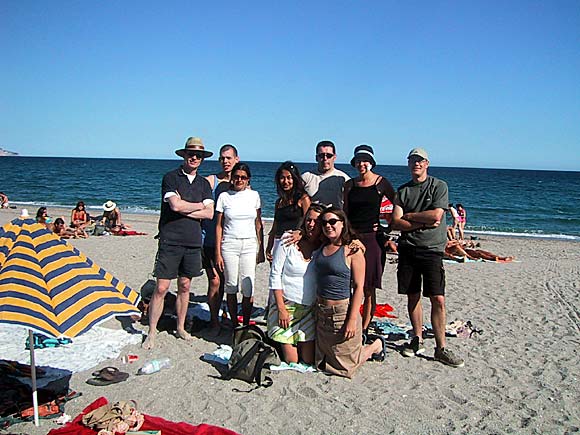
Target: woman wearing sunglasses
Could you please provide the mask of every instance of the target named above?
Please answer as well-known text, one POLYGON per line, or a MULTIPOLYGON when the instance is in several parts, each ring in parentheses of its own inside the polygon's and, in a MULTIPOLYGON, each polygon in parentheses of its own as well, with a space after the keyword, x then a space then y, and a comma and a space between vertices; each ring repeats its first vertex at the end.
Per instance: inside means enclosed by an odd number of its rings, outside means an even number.
POLYGON ((363 297, 365 262, 363 251, 351 243, 354 238, 354 234, 343 211, 336 208, 325 209, 320 216, 322 228, 322 247, 313 254, 312 262, 316 278, 317 299, 316 308, 316 363, 319 368, 336 375, 352 378, 356 370, 368 359, 384 360, 384 342, 378 338, 368 345, 362 345, 362 320, 359 310, 363 297))
POLYGON ((215 210, 217 214, 216 229, 216 266, 224 275, 225 280, 224 291, 227 296, 228 309, 234 327, 238 327, 237 308, 237 293, 239 289, 242 294, 242 306, 243 324, 248 326, 253 306, 253 299, 256 264, 264 261, 263 237, 263 227, 261 219, 261 203, 259 193, 249 188, 251 173, 249 166, 239 161, 232 169, 231 188, 218 197, 215 210))

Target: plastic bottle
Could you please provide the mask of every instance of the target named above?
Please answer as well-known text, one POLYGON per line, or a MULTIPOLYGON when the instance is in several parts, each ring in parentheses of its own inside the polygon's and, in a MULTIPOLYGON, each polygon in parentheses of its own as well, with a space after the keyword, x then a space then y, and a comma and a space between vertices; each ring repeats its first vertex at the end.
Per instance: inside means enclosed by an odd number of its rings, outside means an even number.
POLYGON ((138 372, 139 375, 147 375, 155 373, 159 371, 164 368, 168 368, 171 366, 171 362, 169 358, 163 358, 161 359, 153 360, 146 363, 138 372))

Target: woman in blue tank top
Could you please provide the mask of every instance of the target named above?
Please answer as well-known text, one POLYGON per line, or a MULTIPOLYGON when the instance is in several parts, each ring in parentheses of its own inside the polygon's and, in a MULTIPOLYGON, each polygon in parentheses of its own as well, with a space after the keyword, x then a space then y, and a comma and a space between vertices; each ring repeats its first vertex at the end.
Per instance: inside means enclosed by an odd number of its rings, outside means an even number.
POLYGON ((383 360, 384 356, 383 342, 378 338, 369 345, 362 345, 362 320, 359 310, 363 297, 365 262, 363 250, 356 244, 351 244, 354 235, 343 210, 331 208, 324 211, 320 216, 323 233, 322 247, 314 253, 312 261, 316 277, 317 298, 316 309, 316 363, 319 368, 333 374, 350 378, 363 363, 372 357, 383 360))

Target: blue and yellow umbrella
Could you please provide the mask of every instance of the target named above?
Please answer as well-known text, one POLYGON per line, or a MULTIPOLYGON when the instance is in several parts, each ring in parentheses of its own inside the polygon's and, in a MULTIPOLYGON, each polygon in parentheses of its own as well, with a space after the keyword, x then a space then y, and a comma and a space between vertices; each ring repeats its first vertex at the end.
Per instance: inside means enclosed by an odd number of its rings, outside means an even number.
POLYGON ((34 354, 32 330, 54 337, 74 337, 84 333, 97 324, 117 315, 140 315, 136 305, 139 301, 140 295, 105 271, 77 250, 42 225, 29 218, 23 209, 23 216, 0 228, 0 323, 29 327, 32 384, 33 388, 34 422, 39 426, 34 354))
POLYGON ((113 316, 140 314, 136 306, 139 300, 140 295, 101 268, 76 249, 51 232, 44 226, 29 218, 19 218, 14 220, 0 229, 0 322, 25 326, 35 331, 54 337, 75 337, 113 316))

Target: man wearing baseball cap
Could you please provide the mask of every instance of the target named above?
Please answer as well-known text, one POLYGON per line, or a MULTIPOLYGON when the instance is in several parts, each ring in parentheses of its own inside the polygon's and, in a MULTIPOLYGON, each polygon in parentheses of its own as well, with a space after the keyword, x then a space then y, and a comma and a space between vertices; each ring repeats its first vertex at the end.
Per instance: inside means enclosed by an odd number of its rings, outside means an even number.
POLYGON ((201 256, 202 242, 201 219, 212 219, 214 211, 214 203, 211 187, 208 181, 196 172, 205 158, 212 156, 212 152, 205 150, 202 140, 196 137, 189 137, 183 148, 174 152, 184 160, 180 167, 165 174, 162 181, 162 200, 160 217, 158 226, 159 232, 158 236, 159 242, 155 265, 156 288, 151 299, 149 307, 149 334, 141 346, 146 349, 152 349, 155 344, 158 322, 163 312, 164 300, 173 279, 177 279, 178 292, 176 302, 177 326, 176 334, 179 339, 192 340, 191 335, 184 329, 189 300, 191 278, 202 275, 202 263, 201 256))
POLYGON ((413 337, 401 352, 405 356, 419 355, 425 352, 422 335, 423 323, 423 310, 421 300, 421 285, 425 297, 429 298, 432 306, 431 318, 436 344, 434 359, 449 366, 460 367, 464 365, 464 361, 446 348, 445 333, 446 320, 445 299, 445 273, 442 260, 446 241, 445 213, 448 203, 448 188, 445 182, 427 174, 429 163, 428 153, 422 148, 413 148, 408 155, 408 166, 412 179, 398 189, 393 211, 392 228, 402 231, 398 246, 399 256, 397 273, 398 285, 398 293, 407 295, 409 316, 413 327, 413 337))

